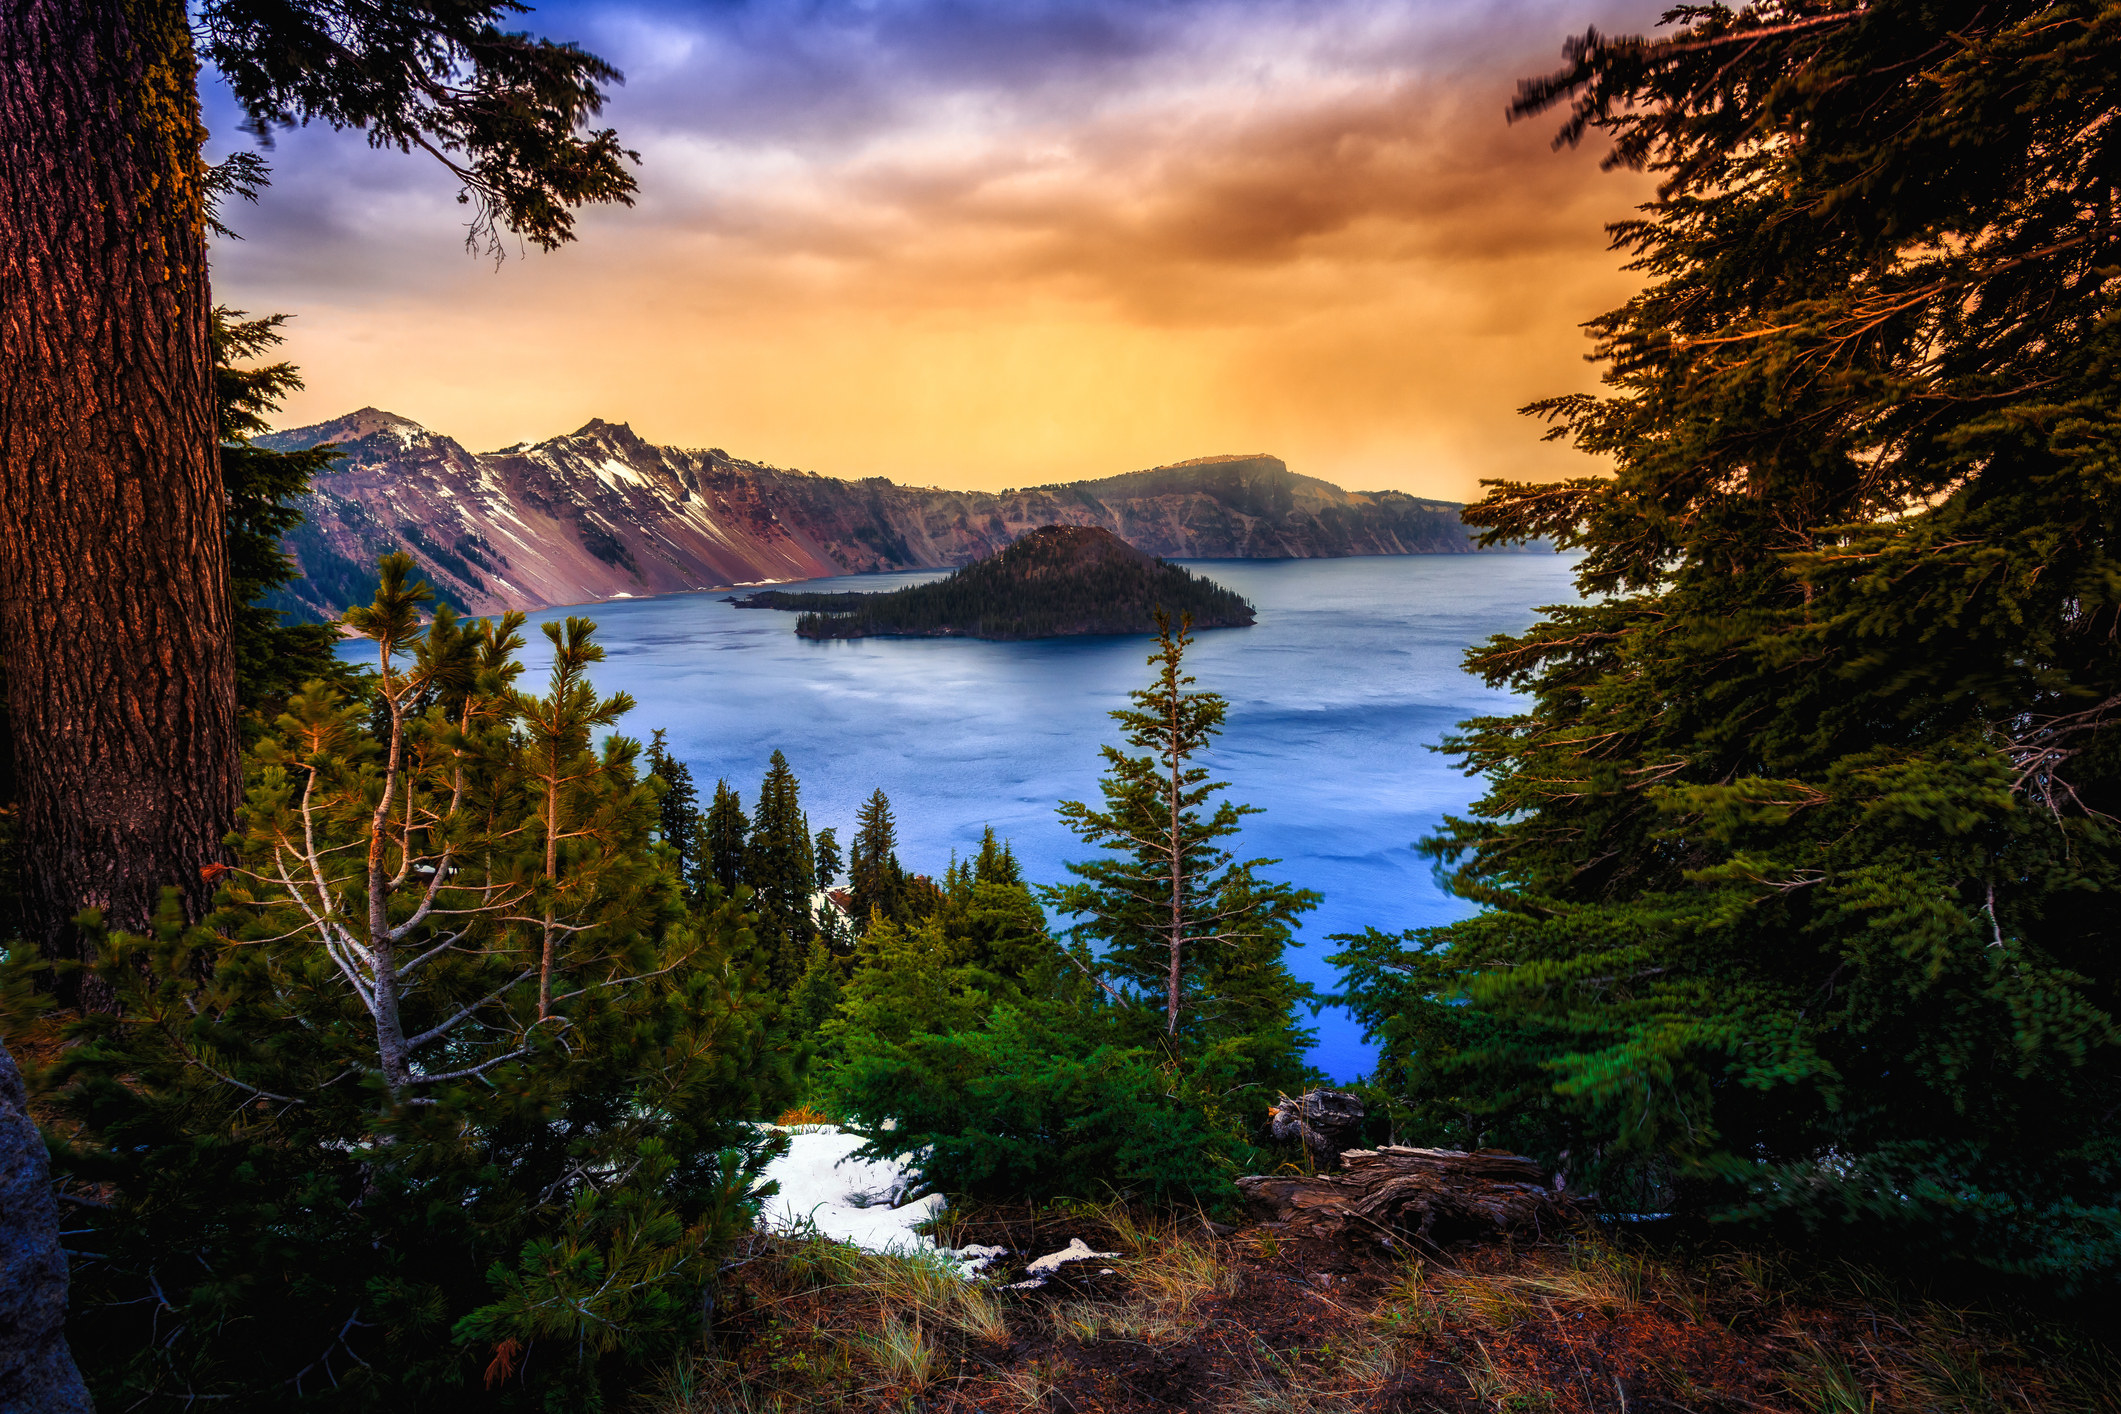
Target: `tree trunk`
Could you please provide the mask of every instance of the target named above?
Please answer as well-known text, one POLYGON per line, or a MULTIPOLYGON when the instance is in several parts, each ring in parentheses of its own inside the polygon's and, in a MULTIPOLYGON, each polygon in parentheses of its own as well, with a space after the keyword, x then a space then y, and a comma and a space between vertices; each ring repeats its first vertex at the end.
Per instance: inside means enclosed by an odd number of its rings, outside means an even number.
POLYGON ((1181 700, 1175 665, 1165 666, 1166 687, 1168 759, 1170 772, 1168 836, 1170 851, 1170 890, 1167 989, 1167 1035, 1175 1039, 1178 1032, 1184 935, 1183 885, 1184 841, 1181 808, 1183 752, 1179 716, 1181 700))
POLYGON ((215 446, 196 64, 182 0, 0 0, 0 472, 0 647, 19 798, 25 928, 54 955, 77 953, 71 915, 93 905, 113 924, 137 929, 150 920, 162 888, 176 885, 195 916, 211 894, 201 868, 222 858, 240 783, 223 492, 215 446))

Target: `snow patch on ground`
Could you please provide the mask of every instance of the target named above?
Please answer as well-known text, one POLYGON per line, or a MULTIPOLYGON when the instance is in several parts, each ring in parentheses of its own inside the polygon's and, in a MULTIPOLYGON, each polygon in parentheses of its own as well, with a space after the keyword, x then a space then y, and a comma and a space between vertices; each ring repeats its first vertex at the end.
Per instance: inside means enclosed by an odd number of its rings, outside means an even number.
MULTIPOLYGON (((1009 1289, 1039 1289, 1060 1273, 1061 1267, 1074 1262, 1089 1260, 1107 1260, 1116 1258, 1119 1253, 1094 1251, 1080 1237, 1072 1238, 1067 1248, 1035 1259, 1026 1267, 1026 1279, 1012 1284, 1009 1289)), ((1113 1269, 1105 1268, 1103 1272, 1108 1273, 1113 1269)))
POLYGON ((913 1229, 940 1214, 947 1202, 940 1193, 904 1202, 906 1192, 920 1177, 905 1161, 859 1159, 853 1155, 867 1140, 830 1125, 781 1128, 791 1141, 788 1152, 770 1161, 763 1176, 778 1183, 781 1191, 764 1202, 760 1217, 761 1226, 780 1233, 814 1229, 821 1236, 877 1252, 932 1253, 954 1260, 966 1277, 1002 1253, 1002 1249, 975 1246, 961 1250, 944 1248, 913 1229))

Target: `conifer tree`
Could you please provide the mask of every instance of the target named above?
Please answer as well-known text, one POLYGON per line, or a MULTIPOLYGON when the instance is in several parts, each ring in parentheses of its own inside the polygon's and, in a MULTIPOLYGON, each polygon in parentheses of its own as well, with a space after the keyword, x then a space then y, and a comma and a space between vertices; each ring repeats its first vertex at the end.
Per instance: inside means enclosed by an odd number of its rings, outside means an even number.
POLYGON ((586 51, 507 30, 507 0, 376 0, 372 3, 127 0, 30 0, 0 23, 0 235, 13 273, 0 286, 0 577, 0 631, 11 659, 47 668, 6 675, 31 934, 51 951, 71 955, 70 919, 88 905, 131 927, 146 927, 162 887, 178 886, 195 916, 211 896, 200 871, 219 860, 242 789, 226 497, 217 445, 207 236, 210 198, 198 86, 203 58, 258 132, 314 119, 364 129, 375 146, 433 153, 459 182, 478 237, 506 229, 546 249, 570 239, 574 205, 631 199, 626 153, 609 130, 585 130, 618 73, 586 51))
POLYGON ((280 344, 285 315, 248 320, 241 311, 217 306, 211 318, 221 471, 228 507, 228 548, 237 702, 246 738, 261 736, 294 692, 310 679, 337 679, 346 687, 346 672, 335 652, 337 633, 329 624, 284 623, 273 599, 300 575, 282 540, 303 518, 294 503, 307 492, 311 481, 338 453, 328 444, 289 453, 258 447, 250 439, 267 430, 266 417, 302 382, 287 362, 242 366, 280 344))
POLYGON ((1045 913, 1031 889, 1025 884, 1011 846, 997 837, 991 826, 985 829, 980 850, 970 862, 953 862, 946 874, 942 900, 934 915, 943 937, 949 940, 954 963, 996 975, 1022 979, 1052 953, 1045 913))
MULTIPOLYGON (((523 769, 538 736, 517 730, 518 705, 531 707, 582 749, 577 727, 603 704, 576 675, 589 634, 583 625, 549 701, 514 691, 520 615, 466 627, 444 608, 420 631, 426 592, 399 555, 382 563, 375 601, 347 619, 376 646, 378 712, 320 681, 299 692, 254 754, 235 865, 210 926, 186 927, 172 897, 151 936, 101 931, 93 965, 120 1005, 80 1020, 80 1038, 39 1078, 62 1182, 98 1191, 86 1218, 100 1258, 73 1271, 77 1354, 105 1408, 210 1401, 219 1409, 419 1407, 501 1365, 495 1407, 595 1409, 638 1386, 644 1366, 692 1341, 720 1252, 750 1225, 761 1153, 745 1121, 787 1088, 768 1046, 769 1011, 741 965, 749 940, 735 906, 684 917, 650 845, 656 805, 623 744, 604 749, 595 776, 558 783, 566 841, 556 889, 544 875, 553 787, 523 769), (556 987, 539 1007, 546 902, 565 927, 556 987)), ((27 989, 0 985, 0 1031, 19 1024, 27 989)))
POLYGON ((817 888, 822 889, 830 888, 840 875, 843 865, 835 830, 829 827, 818 832, 815 843, 814 853, 817 888))
POLYGON ((933 1182, 1009 1198, 1085 1193, 1108 1186, 1194 1204, 1223 1205, 1235 1199, 1230 1177, 1263 1162, 1250 1142, 1277 1091, 1299 1089, 1311 1078, 1300 1058, 1312 1035, 1294 1024, 1295 1007, 1316 1001, 1280 964, 1278 935, 1219 950, 1209 983, 1226 989, 1189 1020, 1176 1055, 1159 1027, 1140 1024, 1147 1012, 1115 1002, 1095 975, 1096 960, 1084 946, 1063 950, 1048 933, 1045 913, 1020 876, 1012 851, 989 831, 972 861, 952 861, 935 910, 908 926, 881 916, 858 945, 835 1018, 819 1029, 824 1072, 817 1085, 832 1112, 877 1125, 868 1153, 919 1156, 933 1182))
POLYGON ((739 793, 724 779, 718 779, 713 799, 702 825, 701 859, 705 874, 727 895, 733 895, 739 886, 746 882, 745 860, 750 824, 742 808, 739 793))
POLYGON ((1149 754, 1135 757, 1106 745, 1102 810, 1071 800, 1060 805, 1061 818, 1083 839, 1119 857, 1066 865, 1081 882, 1045 890, 1047 903, 1081 919, 1075 935, 1099 946, 1102 969, 1140 992, 1160 996, 1166 1038, 1177 1040, 1185 1014, 1211 964, 1212 949, 1250 946, 1267 937, 1285 941, 1295 920, 1318 903, 1317 893, 1257 879, 1252 871, 1277 861, 1263 858, 1239 862, 1220 842, 1238 835, 1241 820, 1258 809, 1220 800, 1206 817, 1201 809, 1226 783, 1210 781, 1208 769, 1192 763, 1220 731, 1227 707, 1220 695, 1186 690, 1195 680, 1182 672, 1183 655, 1192 640, 1184 619, 1174 634, 1169 617, 1159 612, 1157 650, 1146 660, 1157 671, 1153 686, 1130 694, 1135 706, 1113 711, 1128 744, 1149 754))
POLYGON ((816 887, 820 894, 814 912, 818 940, 835 962, 844 962, 854 949, 855 937, 852 915, 827 893, 842 871, 843 864, 835 830, 827 828, 818 832, 815 844, 816 887))
POLYGON ((858 813, 858 829, 849 851, 848 866, 853 919, 857 932, 866 932, 873 916, 905 921, 907 879, 896 855, 895 822, 887 795, 878 787, 858 813))
POLYGON ((802 972, 790 993, 787 1005, 787 1016, 805 1037, 814 1037, 824 1025, 834 1017, 841 1005, 842 993, 841 965, 822 935, 811 943, 802 972))
POLYGON ((2121 665, 2112 630, 2121 609, 2121 282, 2116 276, 2114 114, 2121 18, 2110 5, 1774 1, 1674 9, 1666 37, 1580 37, 1564 71, 1524 86, 1519 113, 1565 110, 1564 138, 1609 134, 1612 163, 1656 173, 1659 196, 1614 233, 1647 287, 1592 325, 1608 387, 1531 409, 1601 462, 1557 485, 1498 484, 1467 516, 1495 541, 1543 538, 1580 550, 1580 601, 1475 649, 1468 665, 1523 708, 1465 724, 1451 745, 1487 793, 1429 844, 1479 916, 1407 939, 1365 935, 1348 950, 1351 1002, 1384 1043, 1385 1077, 1429 1136, 1538 1152, 1611 1201, 1770 1216, 2070 1284, 2121 1281, 2121 992, 2113 899, 2121 892, 2121 665))
POLYGON ((973 880, 976 884, 1006 888, 1021 885, 1023 881, 1020 867, 1010 843, 999 838, 991 825, 984 827, 981 846, 970 867, 973 880))
POLYGON ((593 623, 572 615, 566 621, 542 626, 555 652, 548 694, 540 699, 518 692, 514 704, 524 739, 518 755, 519 768, 535 791, 543 857, 535 907, 541 912, 538 1017, 551 1015, 553 979, 563 944, 598 926, 584 915, 580 904, 602 871, 612 866, 616 839, 613 812, 634 805, 631 764, 638 745, 620 737, 608 737, 601 753, 592 748, 593 733, 633 709, 633 698, 623 692, 599 700, 587 678, 589 666, 604 659, 603 648, 593 642, 593 623))
POLYGON ((760 788, 745 857, 745 878, 754 891, 753 905, 758 919, 756 929, 774 987, 783 992, 792 987, 801 973, 816 929, 810 908, 815 879, 810 832, 800 806, 799 784, 781 751, 775 749, 760 788))
POLYGON ((665 729, 654 729, 647 751, 647 764, 651 772, 665 783, 666 789, 659 803, 659 836, 676 851, 681 862, 681 875, 693 896, 699 893, 698 874, 704 818, 699 808, 697 789, 688 766, 668 753, 665 729))

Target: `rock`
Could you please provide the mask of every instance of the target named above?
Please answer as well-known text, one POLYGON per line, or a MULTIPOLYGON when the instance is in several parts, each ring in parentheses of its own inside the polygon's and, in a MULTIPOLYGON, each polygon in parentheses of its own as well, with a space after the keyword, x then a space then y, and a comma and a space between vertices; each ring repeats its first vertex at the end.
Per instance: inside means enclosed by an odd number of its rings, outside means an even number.
POLYGON ((1348 1150, 1340 1155, 1342 1171, 1309 1176, 1243 1176, 1235 1182, 1257 1214, 1295 1235, 1341 1240, 1362 1236, 1377 1240, 1409 1235, 1431 1243, 1522 1230, 1544 1233, 1565 1226, 1574 1216, 1569 1204, 1548 1185, 1546 1172, 1532 1159, 1495 1151, 1468 1152, 1387 1146, 1376 1150, 1348 1150))
POLYGON ((11 1056, 0 1046, 0 1410, 10 1414, 85 1414, 94 1408, 64 1338, 68 1267, 60 1242, 44 1142, 27 1111, 26 1091, 11 1056))
POLYGON ((1293 1099, 1284 1096, 1271 1113, 1270 1130, 1274 1138, 1285 1141, 1301 1140, 1316 1169, 1324 1173, 1338 1167, 1343 1150, 1360 1135, 1365 1116, 1364 1106, 1357 1097, 1344 1091, 1314 1090, 1293 1099))

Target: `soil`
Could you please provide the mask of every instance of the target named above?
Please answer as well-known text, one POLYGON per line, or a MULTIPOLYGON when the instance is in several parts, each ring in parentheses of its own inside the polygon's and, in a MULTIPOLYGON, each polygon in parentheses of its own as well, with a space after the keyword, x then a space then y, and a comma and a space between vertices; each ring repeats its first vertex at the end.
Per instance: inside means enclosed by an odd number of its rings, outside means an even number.
MULTIPOLYGON (((1776 1291, 1781 1274, 1740 1250, 1661 1255, 1588 1227, 1559 1241, 1474 1243, 1422 1252, 1290 1238, 1268 1227, 1220 1230, 1188 1218, 1169 1224, 1132 1259, 1074 1264, 1042 1290, 1002 1290, 1007 1340, 949 1339, 933 1378, 907 1380, 859 1358, 832 1359, 828 1347, 862 1322, 856 1307, 891 1297, 842 1287, 790 1292, 777 1287, 770 1261, 735 1272, 717 1334, 725 1393, 743 1392, 742 1408, 895 1408, 958 1414, 1038 1407, 1078 1414, 1240 1409, 1265 1414, 1422 1410, 1462 1414, 1726 1414, 2001 1409, 2088 1411, 2120 1408, 2104 1354, 2073 1363, 2006 1321, 1917 1300, 1882 1302, 1856 1282, 1776 1291), (1213 1257, 1217 1288, 1175 1311, 1150 1270, 1177 1243, 1213 1257), (1071 1312, 1162 1312, 1155 1330, 1085 1339, 1068 1328, 1071 1312), (1952 1393, 1978 1387, 1979 1401, 1952 1393)), ((1007 1246, 1012 1266, 992 1282, 1019 1281, 1024 1262, 1081 1238, 1100 1251, 1129 1252, 1129 1234, 1087 1210, 1012 1208, 957 1217, 943 1241, 1007 1246)))

